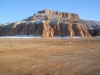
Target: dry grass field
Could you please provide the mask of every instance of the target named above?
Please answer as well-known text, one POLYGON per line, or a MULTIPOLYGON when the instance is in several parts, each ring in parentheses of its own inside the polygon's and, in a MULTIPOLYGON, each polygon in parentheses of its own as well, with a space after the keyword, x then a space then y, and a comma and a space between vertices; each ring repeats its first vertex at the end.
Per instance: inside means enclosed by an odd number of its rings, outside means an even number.
POLYGON ((23 38, 17 39, 18 38, 13 39, 9 38, 10 39, 5 38, 1 38, 0 41, 0 75, 100 75, 100 38, 91 38, 67 39, 39 39, 33 38, 35 39, 29 38, 31 39, 26 38, 22 39, 23 38))

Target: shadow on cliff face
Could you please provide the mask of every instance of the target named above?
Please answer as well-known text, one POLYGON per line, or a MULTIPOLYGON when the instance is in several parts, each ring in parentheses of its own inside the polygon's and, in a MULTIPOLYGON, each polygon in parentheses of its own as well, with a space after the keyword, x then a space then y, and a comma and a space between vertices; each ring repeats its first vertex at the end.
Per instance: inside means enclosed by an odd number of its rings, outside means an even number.
POLYGON ((97 36, 98 31, 96 30, 88 30, 88 31, 91 35, 92 36, 94 37, 97 36))
POLYGON ((42 34, 42 32, 43 28, 42 30, 43 23, 42 22, 38 24, 35 24, 36 28, 35 26, 35 31, 34 36, 41 36, 42 34))

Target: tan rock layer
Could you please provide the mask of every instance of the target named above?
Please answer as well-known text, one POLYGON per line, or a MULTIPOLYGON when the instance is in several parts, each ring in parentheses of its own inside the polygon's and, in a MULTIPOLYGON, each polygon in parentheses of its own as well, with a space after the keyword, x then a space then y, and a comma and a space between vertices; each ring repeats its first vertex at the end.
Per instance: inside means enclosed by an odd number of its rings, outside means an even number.
POLYGON ((42 37, 45 38, 50 38, 54 37, 54 30, 51 26, 46 23, 43 23, 43 25, 42 29, 43 29, 42 33, 42 37))
POLYGON ((56 15, 56 17, 57 19, 62 18, 66 18, 74 20, 75 19, 78 21, 80 21, 78 14, 65 12, 52 11, 47 9, 43 10, 37 12, 39 13, 42 13, 50 16, 47 17, 51 19, 52 16, 55 15, 56 15))

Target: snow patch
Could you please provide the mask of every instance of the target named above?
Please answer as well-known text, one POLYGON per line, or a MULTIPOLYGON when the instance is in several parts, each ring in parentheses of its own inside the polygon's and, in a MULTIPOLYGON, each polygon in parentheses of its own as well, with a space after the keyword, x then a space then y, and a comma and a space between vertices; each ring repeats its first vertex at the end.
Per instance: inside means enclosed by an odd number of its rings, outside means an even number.
POLYGON ((39 24, 42 22, 42 19, 39 19, 34 23, 39 24))
POLYGON ((76 36, 73 38, 81 38, 81 36, 76 36))
POLYGON ((52 18, 52 21, 57 21, 57 19, 56 18, 52 18))
POLYGON ((100 28, 100 25, 98 25, 98 28, 100 28))
POLYGON ((1 38, 41 38, 41 36, 38 36, 34 37, 34 35, 15 35, 13 36, 4 36, 0 37, 1 38))
POLYGON ((55 36, 55 38, 70 38, 70 36, 62 36, 64 37, 60 36, 55 36))
MULTIPOLYGON (((55 36, 55 38, 70 38, 70 36, 62 36, 64 37, 60 36, 55 36)), ((76 37, 72 37, 75 38, 83 38, 80 36, 74 36, 76 37)))
MULTIPOLYGON (((4 36, 0 37, 1 38, 43 38, 40 36, 28 35, 15 35, 13 36, 4 36)), ((64 37, 60 36, 53 36, 56 38, 70 38, 70 36, 62 36, 64 37)), ((75 38, 83 38, 80 36, 74 36, 76 37, 72 37, 75 38)), ((99 38, 100 38, 100 36, 95 36, 99 38)))
POLYGON ((17 22, 16 23, 16 24, 27 23, 27 21, 19 21, 17 22))

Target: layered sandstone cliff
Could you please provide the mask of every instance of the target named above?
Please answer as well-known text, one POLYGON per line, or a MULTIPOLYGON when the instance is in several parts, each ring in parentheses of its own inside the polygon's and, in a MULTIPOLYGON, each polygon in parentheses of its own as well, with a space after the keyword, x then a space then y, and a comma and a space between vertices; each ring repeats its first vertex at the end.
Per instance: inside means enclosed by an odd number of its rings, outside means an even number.
POLYGON ((37 12, 39 13, 35 14, 32 16, 28 18, 21 21, 15 22, 16 23, 2 24, 0 26, 0 36, 9 36, 20 35, 18 36, 23 35, 34 35, 34 37, 39 36, 46 38, 58 36, 61 37, 70 36, 72 38, 76 36, 85 37, 97 36, 100 35, 100 21, 99 21, 83 20, 79 18, 78 14, 65 12, 52 11, 48 9, 44 9, 46 10, 39 11, 37 12))

